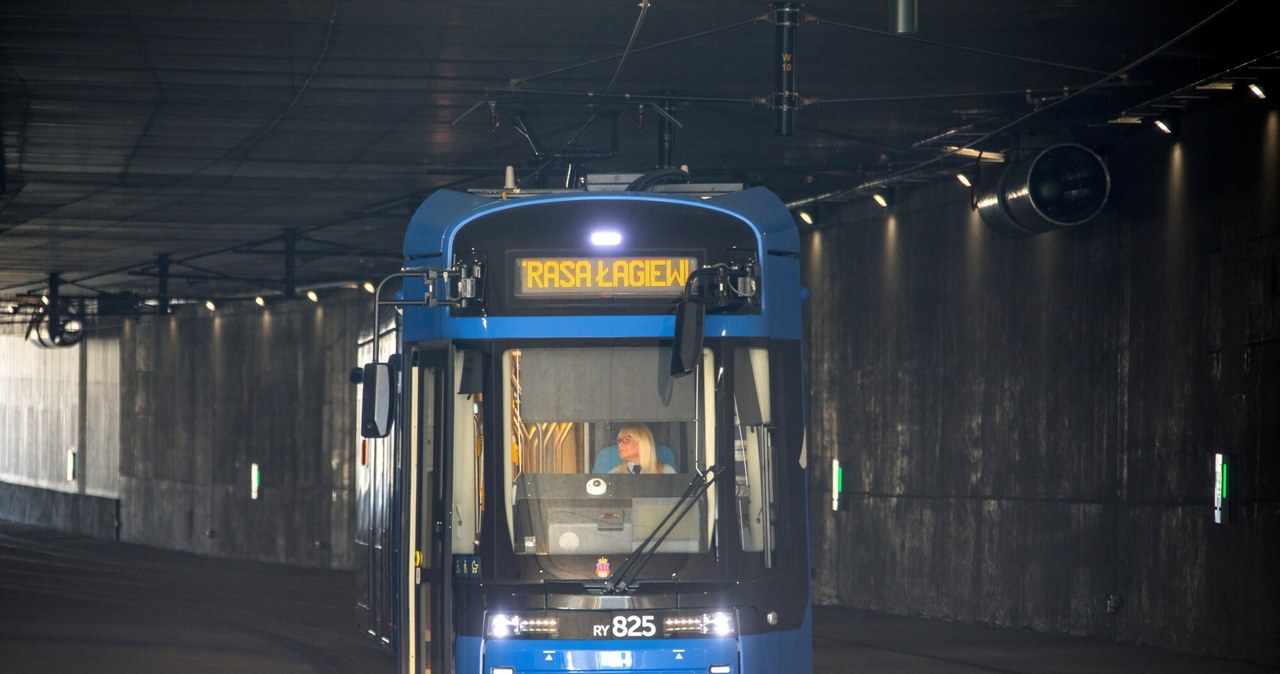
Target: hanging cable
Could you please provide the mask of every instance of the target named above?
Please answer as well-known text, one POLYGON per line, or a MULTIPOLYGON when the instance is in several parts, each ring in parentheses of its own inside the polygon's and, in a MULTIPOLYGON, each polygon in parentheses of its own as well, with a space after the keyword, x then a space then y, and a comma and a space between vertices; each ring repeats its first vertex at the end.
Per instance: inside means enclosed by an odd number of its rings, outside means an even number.
POLYGON ((650 6, 649 0, 640 0, 639 6, 640 10, 627 45, 622 54, 617 67, 604 93, 608 94, 612 91, 613 87, 625 64, 629 55, 633 49, 634 45, 650 6))
POLYGON ((853 195, 861 191, 888 184, 897 178, 914 173, 954 156, 963 150, 969 149, 1025 122, 1030 119, 1125 75, 1130 71, 1165 51, 1209 23, 1236 4, 1240 0, 1230 0, 1229 2, 1189 28, 1131 63, 1071 93, 1053 101, 997 128, 955 149, 901 170, 895 171, 874 180, 855 186, 793 201, 785 204, 790 210, 816 202, 853 195))

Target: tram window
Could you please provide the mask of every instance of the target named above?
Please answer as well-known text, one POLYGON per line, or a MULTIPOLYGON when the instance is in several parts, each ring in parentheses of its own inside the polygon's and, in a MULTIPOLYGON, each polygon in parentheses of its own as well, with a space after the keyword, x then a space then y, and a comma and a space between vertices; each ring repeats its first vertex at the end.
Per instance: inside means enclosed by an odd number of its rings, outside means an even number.
POLYGON ((482 394, 463 392, 468 388, 463 380, 464 374, 472 371, 464 366, 465 352, 458 352, 455 356, 455 398, 453 408, 454 420, 453 455, 453 553, 458 554, 474 554, 479 536, 484 504, 483 479, 483 438, 484 432, 482 394))
POLYGON ((765 566, 771 566, 774 532, 772 521, 774 481, 769 431, 770 417, 770 391, 768 373, 768 352, 763 348, 738 349, 734 354, 735 472, 735 493, 741 539, 744 550, 754 552, 770 551, 765 558, 765 566))
MULTIPOLYGON (((586 554, 630 552, 653 530, 655 513, 682 494, 692 472, 710 465, 709 403, 703 389, 709 389, 710 377, 672 378, 669 373, 669 349, 634 347, 512 349, 502 355, 507 402, 504 406, 506 505, 513 549, 522 554, 586 554), (653 463, 635 459, 641 445, 652 448, 653 463)), ((710 501, 704 498, 658 552, 704 550, 710 538, 710 501)))

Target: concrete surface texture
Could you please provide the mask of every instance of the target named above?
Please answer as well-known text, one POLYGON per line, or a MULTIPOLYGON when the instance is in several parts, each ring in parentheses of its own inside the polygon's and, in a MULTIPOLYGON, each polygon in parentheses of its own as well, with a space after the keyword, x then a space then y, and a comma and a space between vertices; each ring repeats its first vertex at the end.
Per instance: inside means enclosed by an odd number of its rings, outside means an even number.
MULTIPOLYGON (((209 558, 65 534, 0 520, 0 670, 8 674, 166 674, 185 672, 393 674, 396 666, 390 655, 359 634, 353 618, 354 580, 351 573, 209 558)), ((828 607, 815 608, 814 674, 966 673, 983 674, 1061 674, 1159 672, 1163 674, 1274 674, 1278 669, 1093 640, 828 607)))
POLYGON ((0 670, 8 674, 30 674, 87 672, 151 674, 180 672, 297 673, 393 673, 394 660, 356 630, 354 619, 354 581, 352 573, 218 559, 60 533, 0 521, 0 670))
POLYGON ((113 326, 94 331, 94 336, 66 349, 41 349, 25 338, 25 325, 0 325, 0 418, 0 482, 52 491, 113 499, 118 497, 120 433, 120 342, 113 326))
POLYGON ((201 310, 127 323, 122 331, 121 397, 127 410, 121 425, 121 540, 217 556, 325 568, 351 568, 354 537, 351 520, 356 444, 354 393, 348 374, 356 364, 356 339, 363 317, 372 311, 366 293, 351 291, 322 305, 303 300, 260 308, 251 303, 210 312, 201 310), (255 464, 260 484, 256 499, 252 491, 255 464))
POLYGON ((1072 230, 1023 239, 1003 239, 986 230, 976 213, 947 204, 966 197, 956 185, 921 185, 892 212, 856 205, 823 211, 823 227, 806 236, 807 328, 812 479, 815 597, 819 602, 881 611, 1079 635, 1280 664, 1280 471, 1275 450, 1280 435, 1280 276, 1280 114, 1225 105, 1189 117, 1177 142, 1146 137, 1109 154, 1115 201, 1096 221, 1072 230), (1214 452, 1234 455, 1228 524, 1213 523, 1214 452), (830 510, 833 458, 843 467, 843 506, 830 510))

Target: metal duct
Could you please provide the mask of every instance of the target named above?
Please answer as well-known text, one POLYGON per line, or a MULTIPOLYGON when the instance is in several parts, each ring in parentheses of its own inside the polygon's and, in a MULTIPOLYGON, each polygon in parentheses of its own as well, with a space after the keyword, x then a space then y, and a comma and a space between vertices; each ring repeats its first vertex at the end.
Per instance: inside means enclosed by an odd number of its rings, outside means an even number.
POLYGON ((999 234, 1011 237, 1023 237, 1083 224, 1098 214, 1106 203, 1110 189, 1110 179, 1105 163, 1097 154, 1080 145, 1064 144, 1051 147, 1012 163, 993 181, 982 188, 977 200, 977 210, 988 227, 999 234))

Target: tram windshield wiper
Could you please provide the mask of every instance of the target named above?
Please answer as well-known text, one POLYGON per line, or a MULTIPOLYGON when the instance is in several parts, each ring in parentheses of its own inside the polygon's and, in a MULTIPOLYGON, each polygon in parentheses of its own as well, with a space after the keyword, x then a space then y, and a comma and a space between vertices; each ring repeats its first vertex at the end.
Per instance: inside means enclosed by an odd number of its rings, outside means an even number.
POLYGON ((628 590, 630 584, 657 550, 725 468, 719 465, 713 465, 705 473, 697 472, 682 495, 638 548, 630 554, 604 584, 602 588, 603 593, 617 593, 628 590))

